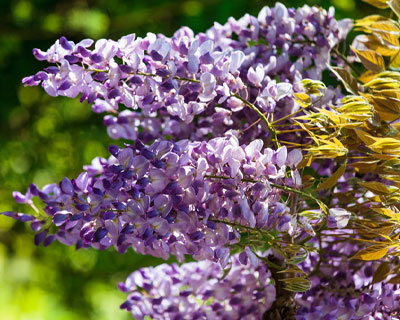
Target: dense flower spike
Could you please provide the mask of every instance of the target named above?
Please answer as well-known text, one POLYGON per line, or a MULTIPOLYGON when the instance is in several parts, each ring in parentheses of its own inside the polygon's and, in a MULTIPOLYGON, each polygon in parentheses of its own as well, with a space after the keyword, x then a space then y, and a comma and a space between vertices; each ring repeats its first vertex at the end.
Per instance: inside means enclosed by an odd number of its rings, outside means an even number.
MULTIPOLYGON (((205 33, 195 34, 187 27, 180 28, 171 38, 150 33, 144 38, 128 35, 116 41, 101 39, 94 44, 94 49, 90 49, 94 41, 86 39, 76 44, 62 37, 46 52, 36 48, 33 55, 39 60, 44 60, 57 64, 23 80, 25 85, 42 85, 49 95, 75 97, 81 93, 81 101, 88 101, 96 112, 107 112, 116 113, 121 104, 136 111, 123 110, 117 117, 107 116, 104 122, 111 137, 134 140, 138 137, 145 141, 167 135, 180 138, 184 137, 201 140, 208 135, 219 136, 229 129, 242 129, 237 125, 245 119, 248 126, 257 120, 257 115, 234 95, 238 94, 255 102, 261 112, 273 112, 277 103, 281 106, 275 116, 287 115, 299 107, 285 97, 298 90, 300 81, 304 77, 321 78, 321 73, 329 62, 331 49, 344 39, 351 25, 350 20, 335 21, 332 9, 328 12, 318 8, 305 6, 297 10, 287 9, 278 2, 274 8, 263 8, 257 17, 246 15, 238 20, 232 18, 224 25, 217 24, 205 33), (196 115, 201 115, 196 125, 192 123, 196 115), (145 133, 139 133, 139 127, 145 128, 145 133), (187 123, 182 128, 181 121, 187 123)), ((258 136, 263 127, 255 126, 246 135, 258 136)))
POLYGON ((139 253, 150 254, 167 259, 172 252, 182 262, 186 253, 197 259, 207 259, 219 261, 226 266, 230 251, 227 246, 237 243, 240 239, 239 229, 248 227, 268 231, 276 225, 279 230, 294 235, 302 233, 301 225, 297 225, 295 216, 290 217, 288 208, 282 198, 285 190, 277 189, 273 185, 293 184, 293 178, 286 178, 286 168, 292 167, 292 176, 298 175, 294 165, 301 160, 301 153, 295 150, 288 154, 285 146, 276 151, 263 147, 262 140, 255 140, 246 147, 239 146, 238 139, 229 133, 226 137, 216 138, 207 143, 182 141, 178 142, 158 141, 146 148, 139 140, 133 145, 120 150, 117 146, 110 146, 109 150, 113 155, 109 160, 97 159, 78 178, 71 181, 65 177, 60 183, 46 186, 40 192, 33 184, 25 196, 18 193, 13 194, 18 200, 31 205, 31 196, 38 196, 46 205, 44 210, 50 219, 39 216, 32 223, 45 225, 38 229, 37 243, 55 238, 64 244, 105 249, 114 245, 121 253, 131 246, 139 253), (48 233, 55 227, 57 231, 48 233))
POLYGON ((269 309, 275 299, 275 287, 270 284, 270 276, 265 266, 245 266, 240 263, 237 255, 231 257, 228 273, 224 276, 224 271, 219 264, 208 261, 186 263, 181 266, 163 264, 153 268, 143 268, 131 274, 125 283, 120 284, 120 290, 129 294, 127 301, 122 304, 121 308, 131 311, 136 320, 144 319, 148 316, 155 320, 172 319, 260 319, 265 311, 269 309))

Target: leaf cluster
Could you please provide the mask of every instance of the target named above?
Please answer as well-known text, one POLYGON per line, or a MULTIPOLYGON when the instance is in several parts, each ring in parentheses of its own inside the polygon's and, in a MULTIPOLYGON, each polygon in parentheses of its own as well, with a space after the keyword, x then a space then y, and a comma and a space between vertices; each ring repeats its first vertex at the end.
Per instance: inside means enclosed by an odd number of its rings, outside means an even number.
MULTIPOLYGON (((363 0, 381 9, 390 9, 392 13, 391 18, 375 15, 368 16, 354 22, 355 30, 361 32, 356 37, 347 56, 341 55, 338 60, 345 59, 342 66, 331 66, 330 70, 340 81, 348 94, 336 103, 326 106, 321 106, 316 103, 315 96, 323 96, 325 91, 323 83, 305 79, 302 83, 305 92, 295 93, 295 99, 304 114, 292 118, 292 124, 299 127, 308 134, 310 142, 304 149, 307 153, 299 168, 306 168, 316 161, 334 160, 337 165, 336 171, 330 176, 326 178, 321 177, 317 186, 308 185, 316 192, 329 194, 327 200, 335 199, 340 206, 351 212, 350 231, 343 236, 350 241, 362 242, 367 245, 350 259, 368 261, 384 259, 374 276, 374 282, 383 281, 399 270, 390 269, 388 260, 392 256, 400 256, 400 244, 399 239, 400 227, 400 39, 400 1, 363 0), (341 191, 336 187, 339 180, 344 178, 348 172, 356 176, 347 182, 353 190, 341 191), (358 62, 364 70, 360 75, 356 71, 360 69, 354 67, 358 62)), ((400 278, 397 276, 387 281, 391 283, 398 283, 400 278)))

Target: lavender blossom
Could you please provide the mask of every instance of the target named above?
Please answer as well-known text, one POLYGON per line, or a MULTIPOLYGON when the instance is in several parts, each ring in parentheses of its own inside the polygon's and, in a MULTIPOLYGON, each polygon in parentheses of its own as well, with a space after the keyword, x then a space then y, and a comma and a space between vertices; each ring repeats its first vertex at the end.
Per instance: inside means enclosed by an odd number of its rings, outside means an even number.
MULTIPOLYGON (((227 246, 240 242, 240 229, 246 227, 263 229, 267 232, 278 223, 281 231, 293 235, 302 233, 302 226, 296 224, 296 216, 287 220, 289 209, 281 198, 285 191, 270 185, 285 183, 287 166, 297 162, 300 154, 292 151, 288 158, 285 146, 276 151, 264 147, 262 140, 255 140, 246 147, 240 146, 236 136, 229 132, 226 137, 216 138, 207 142, 190 142, 185 140, 175 143, 159 140, 147 147, 139 141, 123 149, 113 146, 109 148, 112 155, 108 160, 97 159, 76 179, 65 178, 57 185, 45 186, 41 191, 32 185, 25 196, 15 192, 17 201, 37 196, 45 203, 44 211, 57 231, 51 236, 64 244, 105 249, 113 246, 121 253, 130 247, 143 254, 149 254, 166 259, 173 253, 182 262, 186 253, 199 260, 208 259, 226 265, 230 251, 227 246)), ((37 216, 32 223, 38 223, 47 219, 37 216)), ((46 240, 40 236, 36 243, 46 240)), ((252 258, 249 247, 246 254, 252 258)))
POLYGON ((260 319, 265 311, 269 309, 275 299, 275 287, 270 284, 270 275, 265 266, 254 267, 251 265, 245 266, 240 263, 237 254, 230 259, 229 268, 226 275, 220 265, 209 261, 187 263, 180 266, 163 264, 153 268, 143 268, 131 274, 125 283, 118 285, 123 292, 129 293, 128 298, 120 307, 129 310, 136 319, 143 319, 147 316, 153 319, 244 319, 260 319))
MULTIPOLYGON (((311 279, 313 286, 307 293, 297 294, 297 301, 299 308, 296 319, 301 320, 318 319, 342 319, 346 320, 387 319, 399 319, 400 303, 400 289, 398 285, 390 283, 390 279, 386 282, 373 282, 373 275, 379 265, 378 261, 370 262, 349 260, 348 257, 360 250, 360 244, 348 241, 336 243, 327 239, 323 243, 322 248, 323 252, 322 261, 318 264, 318 254, 312 254, 303 264, 304 270, 312 270, 317 267, 317 271, 311 279)), ((396 258, 390 260, 393 264, 397 263, 396 258)))
MULTIPOLYGON (((117 113, 120 103, 133 110, 141 109, 141 113, 122 111, 119 117, 106 116, 104 123, 111 137, 133 140, 137 138, 147 141, 165 136, 203 140, 207 136, 221 136, 229 129, 240 129, 245 118, 248 126, 257 120, 257 115, 232 95, 238 92, 251 101, 257 101, 257 107, 268 112, 274 112, 277 118, 297 110, 299 106, 290 99, 291 93, 299 91, 299 83, 305 76, 318 80, 330 59, 330 50, 344 39, 351 26, 350 20, 335 21, 332 8, 327 12, 318 8, 305 6, 296 10, 286 8, 278 2, 274 8, 263 8, 257 17, 246 15, 238 20, 231 17, 225 25, 216 24, 206 32, 196 35, 187 27, 180 28, 171 38, 150 33, 143 39, 132 34, 115 41, 102 39, 96 42, 87 39, 76 44, 62 37, 46 52, 35 48, 34 55, 38 60, 46 60, 57 65, 48 67, 33 76, 24 78, 24 85, 41 85, 49 95, 75 97, 81 93, 80 100, 89 102, 95 112, 117 113), (224 121, 215 121, 218 113, 224 115, 224 121), (146 133, 139 133, 139 127, 146 127, 146 133), (197 123, 192 122, 195 116, 200 117, 197 123), (118 59, 122 60, 121 64, 116 63, 118 59)), ((246 139, 265 137, 267 131, 259 125, 246 132, 246 139)))

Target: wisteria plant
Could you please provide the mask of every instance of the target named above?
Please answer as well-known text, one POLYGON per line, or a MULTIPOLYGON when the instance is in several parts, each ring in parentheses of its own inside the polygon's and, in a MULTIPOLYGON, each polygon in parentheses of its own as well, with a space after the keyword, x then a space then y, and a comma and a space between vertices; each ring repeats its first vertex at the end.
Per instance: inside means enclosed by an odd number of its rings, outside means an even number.
POLYGON ((354 23, 348 19, 336 21, 332 7, 328 12, 318 7, 287 8, 278 2, 273 8, 264 7, 256 18, 248 14, 237 20, 231 17, 225 25, 216 24, 204 33, 195 34, 188 27, 182 27, 171 38, 149 32, 143 39, 132 34, 117 40, 83 40, 77 44, 62 37, 47 51, 33 49, 35 58, 53 64, 22 80, 28 86, 41 85, 50 96, 68 96, 90 104, 94 112, 103 114, 108 134, 120 144, 109 146, 110 158, 95 158, 78 177, 39 188, 32 183, 25 194, 14 192, 15 201, 32 206, 36 214, 8 212, 2 214, 31 224, 35 244, 47 246, 55 240, 79 248, 107 249, 113 246, 121 254, 130 248, 139 253, 168 259, 172 254, 180 263, 136 270, 118 288, 128 295, 120 307, 131 312, 135 319, 333 319, 400 319, 400 132, 400 24, 400 1, 365 0, 377 8, 391 8, 391 18, 375 15, 356 21, 353 27, 357 34, 350 49, 346 45, 346 37, 354 23), (38 197, 45 207, 37 208, 37 202, 38 197), (322 83, 330 77, 330 87, 322 83))

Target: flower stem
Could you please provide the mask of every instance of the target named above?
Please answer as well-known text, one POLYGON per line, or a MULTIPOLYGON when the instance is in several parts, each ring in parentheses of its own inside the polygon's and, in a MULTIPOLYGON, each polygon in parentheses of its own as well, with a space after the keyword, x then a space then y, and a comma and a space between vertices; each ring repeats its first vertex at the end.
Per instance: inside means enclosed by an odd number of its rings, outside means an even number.
POLYGON ((271 124, 266 117, 255 105, 243 98, 239 95, 238 94, 234 94, 232 95, 240 100, 258 114, 262 121, 266 124, 267 128, 271 134, 272 138, 271 139, 278 149, 280 146, 280 144, 277 138, 277 133, 275 129, 271 124))

